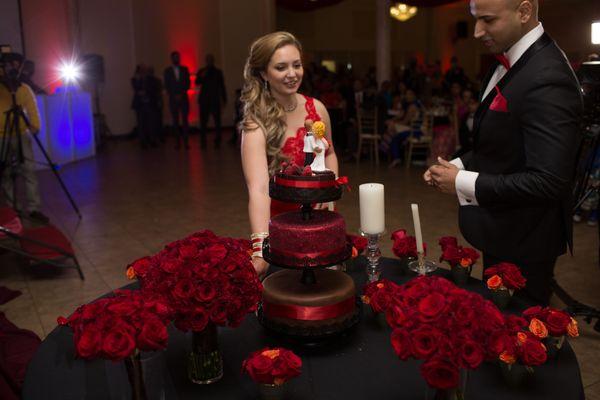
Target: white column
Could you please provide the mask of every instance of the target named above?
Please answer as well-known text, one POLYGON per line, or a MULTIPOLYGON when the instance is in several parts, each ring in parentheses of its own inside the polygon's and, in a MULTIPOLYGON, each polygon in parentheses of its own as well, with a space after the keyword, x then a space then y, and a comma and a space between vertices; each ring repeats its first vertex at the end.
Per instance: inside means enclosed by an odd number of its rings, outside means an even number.
POLYGON ((389 14, 390 4, 390 0, 376 0, 376 68, 378 85, 381 85, 382 82, 391 78, 391 42, 390 44, 391 19, 389 14))

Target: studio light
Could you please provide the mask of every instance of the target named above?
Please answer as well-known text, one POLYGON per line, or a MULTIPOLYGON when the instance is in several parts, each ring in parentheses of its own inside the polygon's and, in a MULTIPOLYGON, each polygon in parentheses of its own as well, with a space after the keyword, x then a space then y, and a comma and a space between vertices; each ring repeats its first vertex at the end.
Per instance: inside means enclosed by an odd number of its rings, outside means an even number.
POLYGON ((600 21, 592 23, 591 28, 591 40, 592 44, 599 45, 600 45, 600 21))
POLYGON ((402 22, 406 21, 416 15, 418 10, 417 7, 408 5, 403 3, 397 3, 390 7, 390 15, 394 18, 402 22))
POLYGON ((74 61, 63 61, 59 67, 59 71, 61 79, 67 84, 77 83, 81 76, 81 67, 74 61))

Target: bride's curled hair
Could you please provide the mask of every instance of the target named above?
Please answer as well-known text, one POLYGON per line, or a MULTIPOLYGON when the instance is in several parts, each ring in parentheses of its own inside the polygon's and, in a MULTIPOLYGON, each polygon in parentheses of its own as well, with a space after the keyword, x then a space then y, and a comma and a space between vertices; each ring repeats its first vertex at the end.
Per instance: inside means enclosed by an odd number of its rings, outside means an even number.
POLYGON ((241 129, 245 131, 254 129, 258 126, 263 130, 266 140, 266 151, 269 162, 269 173, 271 176, 285 159, 280 150, 281 143, 285 134, 286 126, 284 118, 285 112, 282 106, 273 98, 260 72, 266 72, 269 61, 276 50, 287 45, 294 45, 301 53, 301 43, 289 32, 274 32, 261 37, 254 41, 250 48, 250 52, 244 68, 244 77, 245 81, 241 95, 241 100, 244 105, 241 129))

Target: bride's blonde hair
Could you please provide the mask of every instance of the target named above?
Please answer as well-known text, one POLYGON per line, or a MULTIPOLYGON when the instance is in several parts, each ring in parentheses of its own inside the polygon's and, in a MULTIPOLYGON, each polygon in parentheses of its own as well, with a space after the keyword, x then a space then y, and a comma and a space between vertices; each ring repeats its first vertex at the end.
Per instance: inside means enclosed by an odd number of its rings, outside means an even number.
POLYGON ((268 34, 259 38, 252 43, 244 69, 244 76, 245 82, 240 96, 243 103, 243 118, 240 125, 242 130, 246 131, 254 129, 258 126, 263 130, 266 140, 266 151, 269 161, 269 173, 271 176, 286 158, 280 151, 281 143, 286 131, 285 112, 282 106, 274 99, 269 90, 267 82, 262 78, 261 73, 266 71, 269 62, 276 50, 287 45, 293 45, 301 52, 301 43, 290 33, 281 31, 268 34))

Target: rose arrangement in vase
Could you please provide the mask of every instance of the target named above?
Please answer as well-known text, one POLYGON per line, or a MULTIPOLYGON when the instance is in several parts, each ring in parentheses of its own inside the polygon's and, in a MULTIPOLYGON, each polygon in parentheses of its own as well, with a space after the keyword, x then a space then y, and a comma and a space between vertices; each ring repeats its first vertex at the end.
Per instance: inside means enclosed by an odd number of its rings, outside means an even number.
MULTIPOLYGON (((400 259, 402 269, 406 270, 410 261, 416 259, 418 255, 417 253, 416 238, 413 236, 408 235, 406 229, 400 229, 395 231, 391 235, 391 239, 393 242, 392 250, 395 255, 400 259)), ((427 248, 425 243, 423 243, 425 253, 427 248)))
POLYGON ((363 303, 369 305, 379 325, 386 328, 388 325, 386 318, 386 311, 392 302, 394 294, 398 289, 399 285, 391 281, 384 279, 369 283, 365 286, 361 299, 363 303))
POLYGON ((217 326, 237 327, 248 313, 255 311, 261 296, 262 286, 251 263, 250 253, 250 242, 246 240, 219 237, 210 231, 201 231, 167 245, 163 250, 155 255, 137 260, 128 267, 128 275, 136 277, 140 281, 142 293, 161 294, 173 312, 173 324, 180 330, 193 332, 192 352, 188 359, 188 373, 191 380, 196 383, 212 383, 222 376, 222 357, 218 347, 217 336, 217 326))
POLYGON ((367 238, 361 236, 355 235, 347 234, 347 241, 352 243, 352 254, 350 259, 345 262, 346 270, 351 271, 355 269, 355 259, 359 256, 363 254, 368 244, 367 238))
POLYGON ((284 391, 284 384, 293 378, 301 374, 302 361, 298 356, 291 351, 283 348, 265 348, 252 353, 242 364, 242 372, 248 374, 252 380, 259 384, 259 391, 263 400, 273 400, 282 398, 284 391))
POLYGON ((168 335, 167 330, 172 314, 168 306, 160 297, 145 295, 138 291, 129 291, 123 290, 115 292, 115 296, 100 299, 92 303, 81 306, 68 318, 58 317, 58 323, 69 327, 73 330, 75 350, 78 357, 89 360, 101 358, 116 362, 124 360, 132 390, 132 399, 146 399, 146 391, 140 359, 140 351, 152 351, 164 349, 167 345, 168 335))
POLYGON ((523 317, 527 320, 529 331, 542 340, 547 348, 548 358, 555 358, 561 349, 566 336, 574 338, 579 336, 578 326, 577 321, 566 312, 550 307, 533 306, 527 309, 523 313, 523 317))
POLYGON ((442 250, 442 254, 439 261, 446 261, 450 265, 452 277, 455 284, 460 285, 466 284, 471 274, 474 265, 479 258, 479 254, 474 248, 459 246, 455 237, 442 237, 439 241, 442 250))
POLYGON ((531 332, 525 330, 527 327, 527 321, 522 317, 514 315, 510 315, 506 317, 504 328, 499 330, 493 334, 492 345, 494 352, 498 354, 501 370, 505 380, 510 386, 517 387, 526 382, 533 373, 533 367, 541 365, 546 362, 547 358, 546 349, 540 338, 531 332))
POLYGON ((526 281, 520 270, 515 264, 503 262, 488 268, 484 271, 484 275, 487 279, 486 283, 492 294, 492 299, 497 306, 501 309, 505 309, 513 295, 514 291, 525 287, 526 281))
POLYGON ((497 355, 490 343, 492 334, 504 326, 504 317, 494 304, 477 294, 459 288, 446 279, 434 276, 416 278, 403 285, 398 286, 385 310, 387 319, 393 329, 391 340, 394 351, 401 360, 416 359, 423 360, 420 372, 429 386, 440 391, 443 397, 456 399, 463 398, 463 389, 460 383, 461 370, 474 370, 484 361, 497 359, 497 355))

